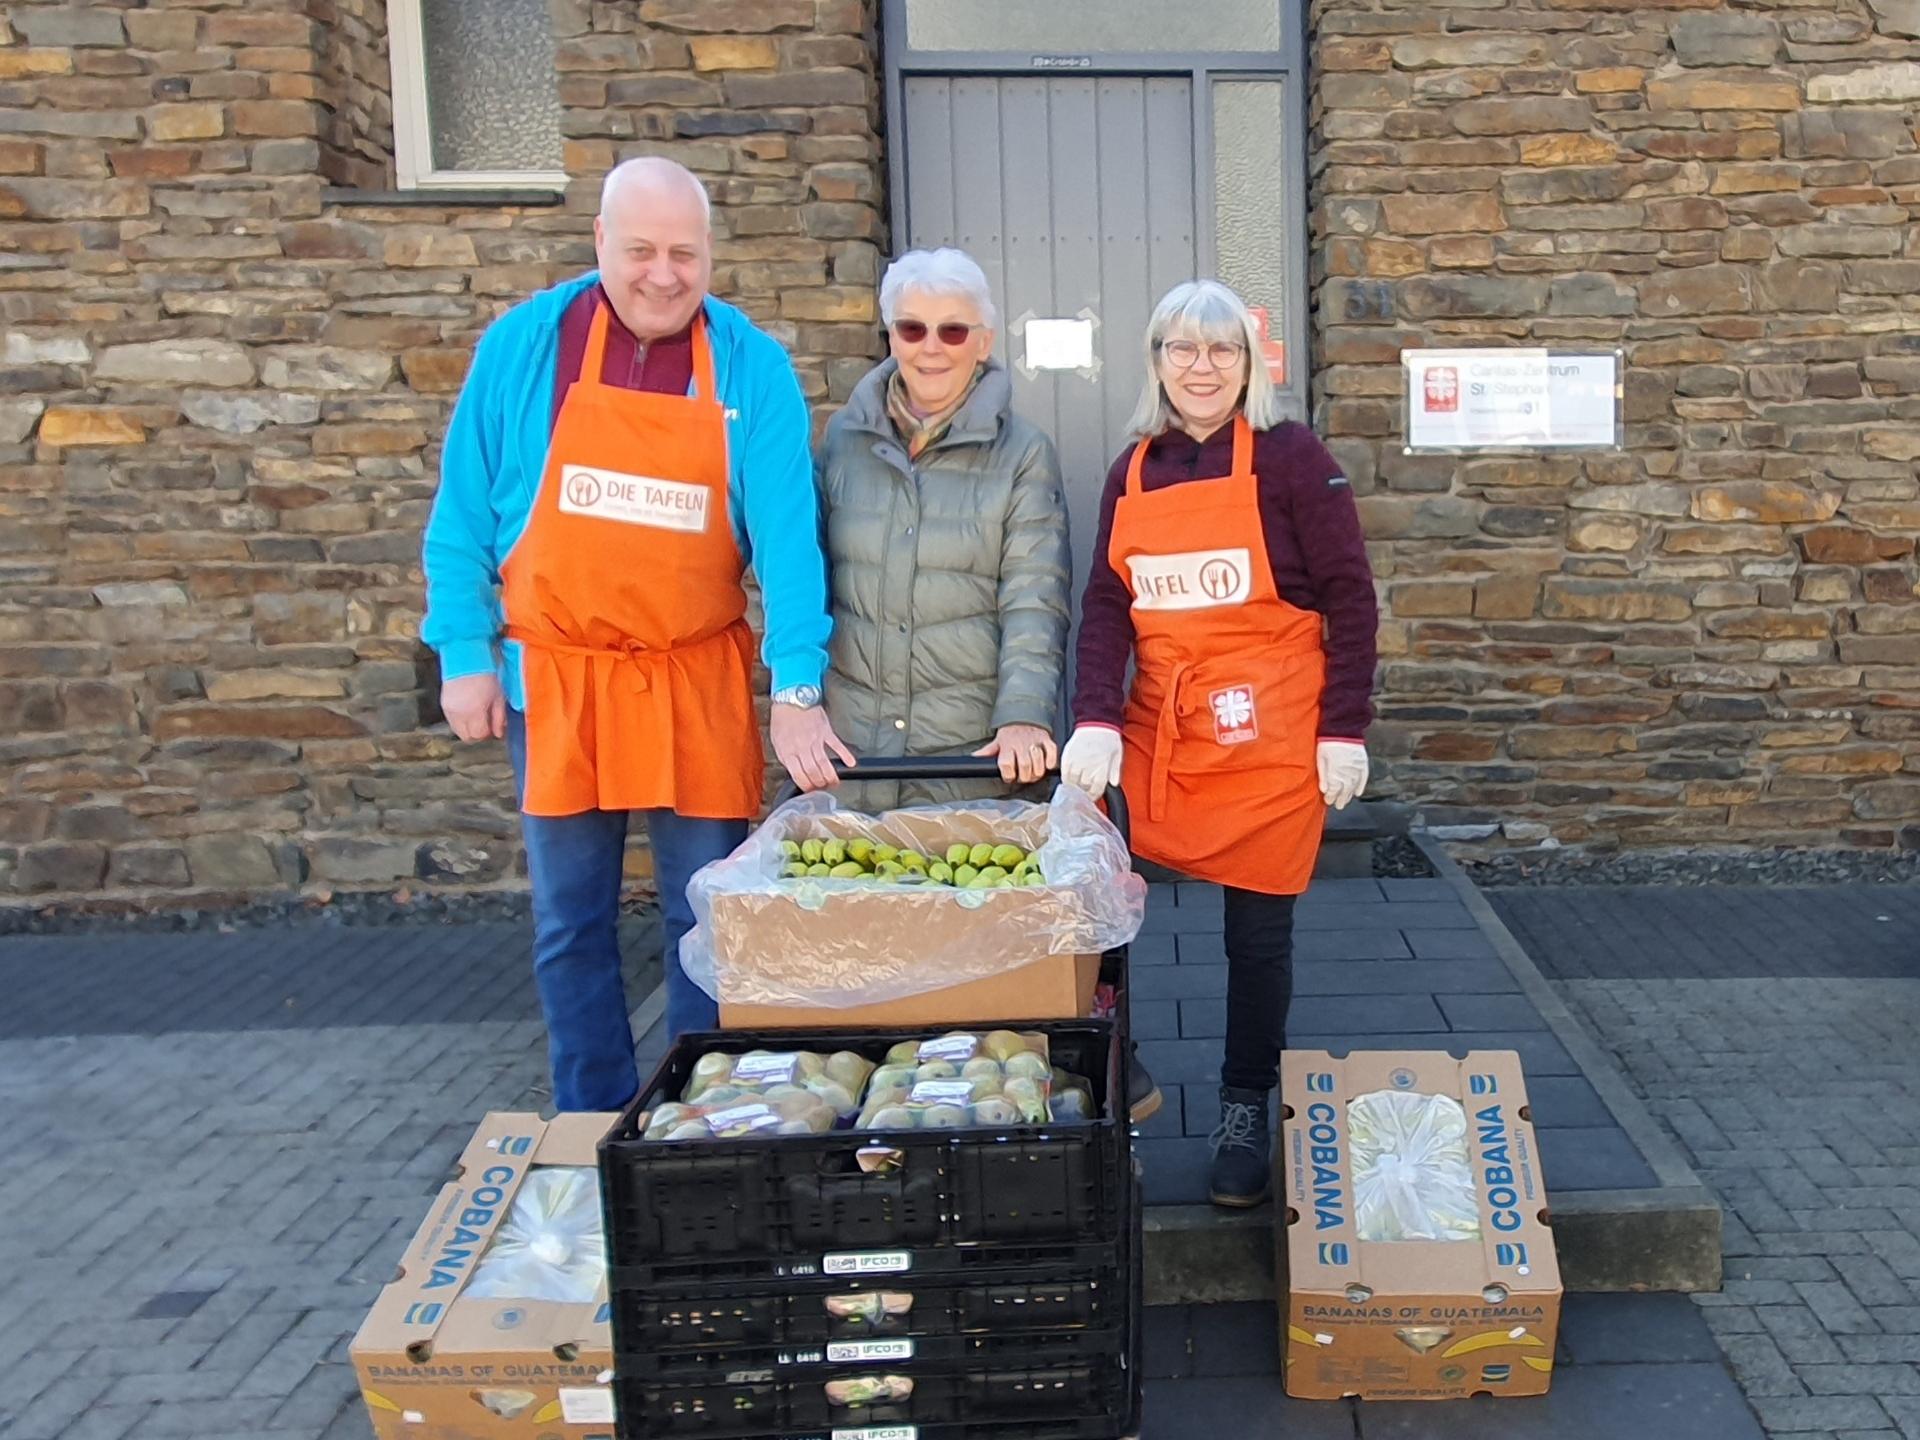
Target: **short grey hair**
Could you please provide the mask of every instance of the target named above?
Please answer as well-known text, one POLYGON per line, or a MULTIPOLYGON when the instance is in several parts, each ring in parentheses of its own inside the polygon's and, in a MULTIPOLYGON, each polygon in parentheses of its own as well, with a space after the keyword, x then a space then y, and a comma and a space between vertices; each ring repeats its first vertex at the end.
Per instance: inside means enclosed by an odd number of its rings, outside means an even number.
POLYGON ((679 184, 698 197, 705 220, 711 227, 711 200, 706 187, 694 173, 679 163, 663 156, 638 156, 621 162, 608 171, 603 181, 599 213, 604 216, 618 191, 630 184, 679 184))
POLYGON ((949 246, 932 250, 919 249, 907 252, 891 262, 881 283, 879 298, 882 322, 890 326, 896 317, 899 300, 908 289, 936 295, 963 297, 972 303, 981 317, 981 323, 990 329, 996 326, 996 313, 987 277, 977 262, 964 251, 949 246))
POLYGON ((1145 385, 1128 425, 1130 433, 1141 438, 1155 437, 1174 423, 1175 413, 1156 372, 1160 348, 1167 339, 1189 339, 1202 342, 1227 341, 1243 344, 1248 358, 1248 379, 1240 408, 1254 430, 1269 430, 1283 418, 1280 398, 1261 355, 1258 327, 1246 305, 1234 291, 1216 280, 1200 280, 1179 284, 1158 302, 1150 318, 1145 335, 1145 385))

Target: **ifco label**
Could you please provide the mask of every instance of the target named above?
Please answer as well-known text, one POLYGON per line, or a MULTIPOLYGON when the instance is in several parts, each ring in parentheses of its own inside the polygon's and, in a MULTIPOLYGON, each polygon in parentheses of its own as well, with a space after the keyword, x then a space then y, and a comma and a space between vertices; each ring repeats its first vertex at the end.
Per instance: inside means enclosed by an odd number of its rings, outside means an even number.
POLYGON ((703 533, 707 528, 711 490, 703 486, 576 465, 565 465, 562 470, 558 506, 564 513, 689 533, 703 533))
POLYGON ((1164 554, 1136 554, 1128 557, 1136 609, 1176 611, 1242 605, 1250 598, 1252 571, 1250 552, 1244 548, 1164 554))
POLYGON ((835 1428, 832 1432, 832 1440, 917 1440, 918 1431, 916 1425, 850 1428, 835 1428))
POLYGON ((911 1252, 876 1251, 872 1252, 850 1252, 825 1255, 823 1262, 823 1272, 830 1275, 848 1275, 898 1273, 911 1269, 912 1259, 911 1252))
POLYGON ((913 1339, 899 1339, 828 1343, 826 1356, 828 1363, 894 1361, 910 1359, 914 1353, 913 1339))

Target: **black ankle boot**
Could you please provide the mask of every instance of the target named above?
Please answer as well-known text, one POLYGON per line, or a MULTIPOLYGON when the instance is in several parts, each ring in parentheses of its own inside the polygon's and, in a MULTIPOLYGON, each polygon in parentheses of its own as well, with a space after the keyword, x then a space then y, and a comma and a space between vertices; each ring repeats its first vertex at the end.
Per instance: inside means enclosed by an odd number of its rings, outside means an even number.
POLYGON ((1130 1120, 1137 1124, 1150 1118, 1162 1108, 1163 1093, 1146 1068, 1139 1060, 1136 1045, 1130 1048, 1128 1059, 1128 1097, 1130 1120))
POLYGON ((1220 1123, 1210 1137, 1213 1157, 1210 1179, 1210 1199, 1217 1205, 1235 1208, 1252 1208, 1265 1202, 1270 1196, 1272 1170, 1269 1095, 1267 1091, 1222 1087, 1220 1094, 1222 1111, 1220 1123))

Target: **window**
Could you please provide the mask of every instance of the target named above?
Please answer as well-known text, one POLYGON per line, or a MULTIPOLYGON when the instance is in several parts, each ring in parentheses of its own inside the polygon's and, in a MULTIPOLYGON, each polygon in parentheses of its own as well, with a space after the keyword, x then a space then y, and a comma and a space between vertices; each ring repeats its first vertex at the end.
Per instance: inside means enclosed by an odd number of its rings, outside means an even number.
POLYGON ((968 51, 973 50, 1166 52, 1211 51, 1277 51, 1281 46, 1280 5, 1271 0, 1060 0, 906 0, 906 30, 909 47, 917 51, 968 51))
POLYGON ((514 187, 556 189, 565 187, 557 74, 547 0, 388 0, 397 176, 401 188, 514 187))

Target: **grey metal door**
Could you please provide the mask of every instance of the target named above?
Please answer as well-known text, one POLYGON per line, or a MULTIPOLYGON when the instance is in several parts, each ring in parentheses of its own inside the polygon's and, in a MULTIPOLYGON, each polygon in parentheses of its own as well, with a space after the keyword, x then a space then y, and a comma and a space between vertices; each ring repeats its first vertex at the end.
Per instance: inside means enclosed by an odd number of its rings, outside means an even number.
POLYGON ((905 234, 898 249, 953 245, 970 253, 987 271, 1001 314, 996 352, 1013 374, 1016 407, 1053 436, 1061 457, 1073 523, 1076 595, 1088 571, 1100 488, 1144 379, 1143 333, 1152 305, 1167 289, 1198 274, 1192 79, 1186 76, 1079 76, 911 75, 904 78, 905 234), (1091 364, 1066 368, 1032 367, 1026 325, 1051 318, 1091 327, 1091 364))
POLYGON ((1269 316, 1269 339, 1284 352, 1282 410, 1304 416, 1307 398, 1305 0, 881 0, 894 249, 953 244, 973 253, 990 275, 1002 313, 997 351, 1014 375, 1016 402, 1028 418, 1050 429, 1061 452, 1074 528, 1076 602, 1090 564, 1100 489, 1144 380, 1143 330, 1152 306, 1174 284, 1201 276, 1221 279, 1269 316), (1031 325, 1039 320, 1050 339, 1075 338, 1079 353, 1036 355, 1031 325))

